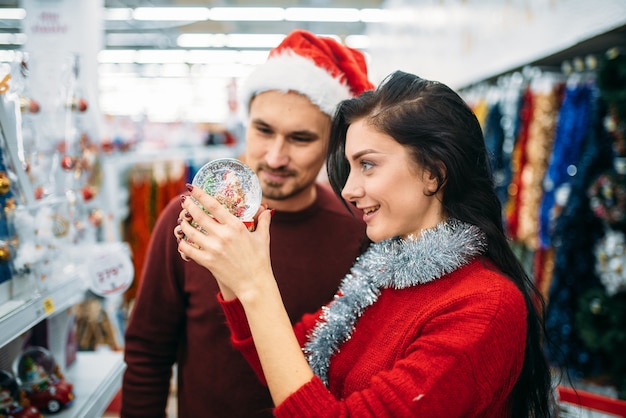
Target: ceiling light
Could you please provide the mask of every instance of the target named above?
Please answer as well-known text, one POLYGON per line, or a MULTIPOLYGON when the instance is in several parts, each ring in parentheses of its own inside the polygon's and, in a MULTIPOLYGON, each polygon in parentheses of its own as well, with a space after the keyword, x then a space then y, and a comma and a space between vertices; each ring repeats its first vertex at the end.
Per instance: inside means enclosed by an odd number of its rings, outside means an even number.
POLYGON ((210 9, 210 19, 216 21, 277 21, 284 20, 285 15, 285 11, 283 8, 275 7, 215 7, 210 9))
POLYGON ((224 64, 235 63, 247 65, 256 65, 264 63, 266 61, 270 50, 187 50, 186 61, 190 64, 224 64))
POLYGON ((367 8, 360 10, 360 20, 366 23, 370 23, 389 22, 392 18, 392 14, 390 10, 380 9, 367 8))
POLYGON ((224 34, 193 33, 185 33, 178 36, 177 41, 177 46, 185 48, 196 48, 219 47, 225 47, 227 44, 227 36, 224 34))
POLYGON ((0 33, 0 45, 21 45, 25 44, 26 40, 26 35, 22 33, 0 33))
POLYGON ((243 78, 249 75, 253 68, 252 66, 245 65, 234 63, 227 63, 225 64, 221 64, 208 66, 205 73, 203 75, 207 77, 220 78, 243 78))
POLYGON ((177 46, 184 48, 220 48, 224 47, 233 48, 272 48, 279 44, 286 36, 283 34, 221 34, 199 33, 188 33, 180 35, 177 39, 177 46))
POLYGON ((107 50, 105 49, 98 52, 98 63, 134 63, 136 58, 137 50, 107 50))
POLYGON ((133 12, 131 8, 105 8, 104 13, 104 19, 113 21, 114 20, 124 21, 129 20, 133 18, 133 12))
POLYGON ((159 33, 146 33, 129 32, 125 33, 110 33, 106 34, 106 45, 109 47, 136 47, 140 46, 147 47, 151 47, 155 45, 163 45, 168 43, 169 39, 166 35, 159 33))
POLYGON ((358 9, 350 8, 297 8, 287 8, 285 11, 285 20, 291 21, 332 22, 358 22, 360 18, 358 9))
POLYGON ((234 48, 272 48, 279 44, 286 36, 282 34, 229 34, 227 37, 227 46, 234 48))
POLYGON ((133 18, 136 20, 172 21, 203 21, 209 19, 209 9, 205 7, 139 7, 133 10, 133 18))
POLYGON ((0 8, 0 19, 3 20, 21 20, 25 18, 26 14, 26 13, 25 9, 21 8, 0 8))
POLYGON ((186 61, 185 56, 187 51, 183 50, 138 50, 136 57, 136 62, 141 64, 154 63, 180 63, 186 61))
POLYGON ((186 58, 187 62, 193 64, 206 64, 225 63, 236 62, 238 55, 238 51, 230 50, 191 50, 187 52, 186 58))

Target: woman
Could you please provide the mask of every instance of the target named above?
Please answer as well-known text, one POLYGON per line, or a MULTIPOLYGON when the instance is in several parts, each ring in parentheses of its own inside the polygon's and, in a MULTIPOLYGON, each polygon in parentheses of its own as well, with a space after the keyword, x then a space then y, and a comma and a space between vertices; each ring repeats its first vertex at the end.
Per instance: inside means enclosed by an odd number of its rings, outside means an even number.
POLYGON ((208 195, 190 186, 190 193, 212 214, 212 218, 183 196, 180 224, 175 230, 181 255, 210 269, 219 283, 221 302, 231 329, 233 342, 268 385, 274 401, 276 416, 548 417, 552 414, 550 373, 542 352, 541 298, 510 249, 503 229, 500 203, 494 191, 482 131, 475 116, 459 96, 445 85, 399 71, 389 76, 377 89, 341 103, 334 119, 327 163, 329 179, 336 193, 362 211, 372 245, 356 262, 344 279, 334 300, 316 314, 306 315, 292 328, 282 305, 280 293, 273 278, 268 248, 271 211, 261 210, 256 231, 252 233, 208 195), (205 231, 201 232, 190 224, 192 219, 205 231))

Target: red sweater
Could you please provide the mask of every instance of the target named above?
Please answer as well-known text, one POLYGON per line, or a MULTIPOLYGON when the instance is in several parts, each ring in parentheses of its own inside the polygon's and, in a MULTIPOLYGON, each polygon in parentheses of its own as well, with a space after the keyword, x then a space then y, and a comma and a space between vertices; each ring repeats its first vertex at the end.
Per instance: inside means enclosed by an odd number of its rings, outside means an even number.
MULTIPOLYGON (((183 262, 177 251, 177 243, 173 233, 180 210, 179 198, 171 202, 159 219, 152 236, 142 281, 125 336, 125 359, 127 364, 122 387, 122 417, 164 417, 172 367, 177 362, 178 418, 249 417, 271 416, 272 402, 266 387, 261 384, 244 358, 230 343, 230 333, 223 313, 215 297, 218 290, 215 280, 206 269, 193 262, 183 262)), ((306 312, 314 312, 336 292, 339 283, 361 250, 365 229, 363 224, 352 216, 328 188, 319 186, 317 202, 303 211, 291 213, 277 211, 272 217, 270 229, 272 262, 277 281, 283 293, 287 310, 294 323, 306 312)))
MULTIPOLYGON (((325 387, 319 378, 315 377, 279 405, 274 412, 277 417, 451 417, 510 417, 510 395, 523 364, 526 334, 526 311, 524 299, 518 288, 507 278, 485 265, 482 258, 435 281, 401 290, 384 289, 376 302, 365 310, 349 340, 342 344, 331 359, 328 372, 329 388, 325 387)), ((238 301, 226 302, 219 298, 231 327, 233 344, 242 351, 262 379, 262 372, 242 307, 238 301)), ((319 313, 306 316, 293 328, 302 346, 307 334, 314 326, 319 313)))

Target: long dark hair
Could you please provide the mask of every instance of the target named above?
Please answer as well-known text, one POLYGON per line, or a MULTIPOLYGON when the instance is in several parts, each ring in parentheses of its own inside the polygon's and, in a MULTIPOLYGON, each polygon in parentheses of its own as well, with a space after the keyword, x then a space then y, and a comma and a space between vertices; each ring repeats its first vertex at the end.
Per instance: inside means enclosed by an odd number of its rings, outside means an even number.
POLYGON ((512 393, 512 417, 551 417, 554 410, 551 373, 542 348, 544 332, 543 316, 545 308, 543 298, 513 252, 504 231, 501 203, 495 191, 482 129, 475 115, 459 95, 442 83, 426 80, 412 74, 397 71, 386 78, 376 90, 367 91, 358 97, 344 101, 338 107, 333 123, 327 159, 328 176, 334 190, 339 196, 347 180, 350 168, 344 154, 347 129, 352 122, 364 119, 380 132, 390 136, 410 150, 417 163, 438 178, 439 189, 443 188, 443 208, 448 216, 477 226, 486 234, 488 246, 486 256, 521 289, 526 301, 528 322, 524 364, 512 393))

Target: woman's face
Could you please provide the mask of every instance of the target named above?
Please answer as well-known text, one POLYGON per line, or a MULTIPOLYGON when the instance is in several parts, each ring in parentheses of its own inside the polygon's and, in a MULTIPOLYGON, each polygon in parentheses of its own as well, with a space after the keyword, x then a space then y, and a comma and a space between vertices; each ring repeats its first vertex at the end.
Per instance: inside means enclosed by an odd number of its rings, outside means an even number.
POLYGON ((364 120, 359 120, 349 126, 346 139, 346 157, 350 166, 350 173, 342 193, 343 198, 353 203, 363 211, 363 219, 367 226, 367 235, 372 241, 377 242, 397 236, 419 235, 421 230, 433 227, 444 219, 440 196, 441 191, 434 195, 430 195, 437 187, 436 179, 417 165, 406 147, 396 142, 393 138, 374 129, 364 120))

